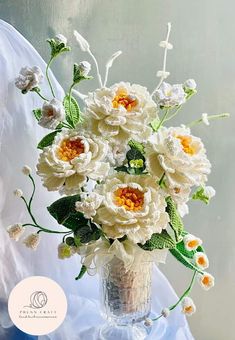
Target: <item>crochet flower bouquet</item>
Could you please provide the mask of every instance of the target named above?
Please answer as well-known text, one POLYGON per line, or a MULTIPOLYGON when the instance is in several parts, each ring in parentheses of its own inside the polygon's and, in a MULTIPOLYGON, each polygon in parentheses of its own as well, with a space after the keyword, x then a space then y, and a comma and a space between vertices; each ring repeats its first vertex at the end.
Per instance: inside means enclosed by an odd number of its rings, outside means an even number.
MULTIPOLYGON (((17 241, 26 231, 28 227, 35 227, 35 233, 27 236, 23 241, 27 247, 35 250, 43 233, 54 233, 63 235, 58 248, 58 257, 64 259, 79 254, 82 262, 81 271, 76 279, 80 279, 86 272, 90 274, 101 273, 102 281, 102 298, 106 313, 118 325, 127 325, 144 321, 145 328, 161 317, 167 317, 174 308, 182 302, 182 312, 189 315, 195 312, 195 306, 189 295, 196 277, 203 288, 207 290, 214 285, 214 277, 205 271, 208 267, 209 263, 200 238, 191 234, 185 229, 181 218, 188 213, 187 201, 199 199, 207 204, 215 192, 213 188, 205 185, 211 166, 201 139, 192 134, 190 128, 199 123, 209 124, 210 119, 229 116, 227 114, 213 115, 202 114, 199 119, 188 124, 175 127, 165 125, 180 111, 183 105, 197 92, 195 80, 189 79, 183 84, 171 85, 164 80, 170 75, 166 70, 166 53, 174 47, 169 41, 170 25, 168 23, 167 38, 159 44, 164 50, 163 69, 156 74, 161 80, 151 95, 146 88, 140 85, 123 82, 107 87, 108 73, 115 59, 120 56, 121 51, 115 52, 106 65, 106 73, 103 81, 95 58, 91 51, 89 44, 77 31, 73 32, 82 51, 88 53, 94 62, 100 87, 86 96, 74 88, 83 80, 89 80, 90 64, 86 61, 74 65, 71 86, 62 101, 55 97, 48 70, 53 60, 70 49, 64 36, 60 35, 48 40, 51 50, 51 56, 45 72, 52 98, 44 98, 39 86, 43 76, 42 72, 38 67, 22 68, 15 84, 25 94, 33 91, 45 101, 40 108, 34 108, 33 113, 39 125, 52 131, 43 138, 37 146, 40 151, 37 172, 47 190, 60 192, 62 197, 47 208, 49 212, 60 225, 60 229, 54 230, 41 226, 34 216, 32 209, 32 203, 35 191, 34 179, 30 168, 25 165, 23 172, 28 175, 33 185, 33 192, 28 201, 19 188, 14 193, 24 201, 32 221, 22 224, 16 224, 8 228, 9 236, 17 241), (172 306, 166 306, 158 316, 149 317, 150 308, 151 276, 152 263, 165 262, 168 251, 172 255, 193 273, 192 281, 181 297, 172 306), (73 96, 78 96, 85 104, 81 113, 77 100, 73 96)), ((106 328, 104 334, 108 337, 111 331, 106 328)))

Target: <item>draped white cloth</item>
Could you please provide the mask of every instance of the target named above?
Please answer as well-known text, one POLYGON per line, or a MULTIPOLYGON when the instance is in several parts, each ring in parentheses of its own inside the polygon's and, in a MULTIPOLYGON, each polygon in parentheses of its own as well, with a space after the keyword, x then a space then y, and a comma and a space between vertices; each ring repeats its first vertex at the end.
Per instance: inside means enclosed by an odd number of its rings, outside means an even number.
MULTIPOLYGON (((6 335, 6 330, 12 326, 7 311, 7 299, 12 288, 22 279, 28 276, 35 275, 47 276, 57 281, 64 289, 68 299, 68 314, 62 326, 54 332, 46 336, 39 337, 40 340, 81 340, 88 340, 97 339, 98 328, 104 321, 100 315, 98 304, 98 278, 87 276, 77 283, 74 279, 80 268, 80 261, 79 256, 63 261, 57 259, 57 246, 62 237, 48 234, 43 235, 38 250, 34 252, 27 249, 20 243, 16 243, 8 238, 5 228, 10 224, 29 221, 21 200, 14 197, 12 193, 15 188, 21 188, 26 194, 30 193, 31 187, 27 177, 20 172, 22 166, 26 164, 34 168, 37 160, 37 155, 36 145, 38 141, 45 133, 42 128, 38 126, 32 114, 32 109, 41 106, 42 101, 34 92, 23 96, 14 85, 14 80, 22 66, 39 66, 45 72, 45 64, 40 56, 24 37, 11 26, 0 19, 0 101, 1 105, 0 134, 0 266, 0 340, 16 340, 6 335)), ((151 334, 147 339, 180 340, 193 340, 185 318, 178 307, 168 319, 161 319, 155 323, 151 334)), ((158 314, 163 307, 167 307, 175 302, 177 297, 171 286, 159 269, 155 267, 153 277, 153 313, 158 314)), ((35 214, 42 224, 56 229, 58 227, 53 219, 48 214, 45 208, 59 196, 47 192, 41 185, 39 179, 36 179, 37 191, 34 206, 35 214)), ((62 89, 51 73, 57 97, 61 98, 64 94, 62 89)), ((45 81, 42 87, 42 93, 49 97, 48 87, 45 81)))

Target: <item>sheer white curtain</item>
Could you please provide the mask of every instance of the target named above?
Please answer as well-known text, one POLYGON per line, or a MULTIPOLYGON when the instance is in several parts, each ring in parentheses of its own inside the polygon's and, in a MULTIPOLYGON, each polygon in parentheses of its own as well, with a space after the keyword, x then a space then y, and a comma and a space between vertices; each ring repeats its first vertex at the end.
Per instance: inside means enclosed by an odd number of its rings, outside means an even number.
MULTIPOLYGON (((40 66, 44 72, 46 64, 31 45, 10 25, 0 19, 0 72, 1 76, 0 89, 1 116, 0 123, 0 209, 1 213, 0 220, 0 339, 4 340, 4 329, 11 327, 12 323, 9 319, 6 306, 8 297, 11 290, 21 279, 33 275, 44 275, 56 280, 64 289, 68 299, 68 314, 64 323, 58 330, 47 336, 40 337, 41 340, 49 339, 54 340, 89 340, 96 339, 99 325, 104 322, 99 313, 98 300, 98 277, 86 277, 77 283, 74 279, 80 268, 78 256, 65 261, 57 260, 57 246, 61 241, 61 237, 53 235, 44 234, 37 251, 33 252, 27 249, 23 245, 10 240, 5 230, 8 225, 17 222, 24 222, 29 220, 21 200, 15 198, 12 193, 15 188, 21 188, 26 195, 30 193, 31 187, 26 177, 20 171, 23 165, 27 164, 35 169, 38 154, 36 148, 37 142, 45 132, 37 124, 32 115, 32 109, 41 106, 41 100, 35 93, 30 93, 24 96, 14 87, 14 79, 22 66, 40 66)), ((168 319, 161 319, 154 325, 152 333, 149 339, 189 340, 193 339, 188 327, 186 320, 178 307, 168 319)), ((171 286, 158 268, 155 268, 153 282, 153 313, 159 313, 162 308, 174 303, 177 298, 171 286)), ((47 213, 45 207, 58 197, 56 194, 49 193, 40 185, 40 181, 36 178, 37 190, 34 205, 34 211, 41 223, 52 228, 58 228, 55 222, 47 213)), ((58 99, 63 96, 63 90, 53 76, 51 75, 58 99)), ((49 96, 48 86, 45 81, 42 87, 42 93, 49 96)))

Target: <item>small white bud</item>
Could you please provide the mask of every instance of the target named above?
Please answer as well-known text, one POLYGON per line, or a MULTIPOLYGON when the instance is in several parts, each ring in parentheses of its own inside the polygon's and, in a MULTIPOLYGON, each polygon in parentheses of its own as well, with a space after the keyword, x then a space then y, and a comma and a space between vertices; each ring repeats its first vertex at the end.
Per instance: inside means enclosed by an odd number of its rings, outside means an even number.
POLYGON ((16 241, 18 241, 23 234, 25 230, 25 227, 21 226, 23 225, 19 223, 12 225, 7 228, 7 232, 8 232, 10 238, 16 241))
POLYGON ((160 47, 170 50, 173 49, 173 45, 167 41, 161 41, 159 44, 160 47))
POLYGON ((67 43, 67 39, 64 35, 60 34, 57 34, 54 39, 55 39, 56 42, 60 44, 61 43, 63 43, 65 46, 67 43))
POLYGON ((144 324, 146 327, 151 327, 153 323, 153 322, 150 318, 146 318, 144 324))
POLYGON ((204 189, 205 196, 206 195, 209 199, 209 200, 216 195, 216 193, 215 189, 211 186, 206 186, 204 189))
POLYGON ((202 114, 201 118, 203 123, 208 126, 209 126, 210 122, 209 124, 208 115, 207 113, 202 113, 202 114))
POLYGON ((36 234, 31 234, 25 238, 23 242, 25 245, 27 247, 33 250, 36 250, 40 242, 40 238, 39 234, 35 233, 36 234))
POLYGON ((157 73, 157 77, 159 77, 165 79, 170 75, 170 72, 164 71, 158 71, 157 73))
POLYGON ((90 63, 86 61, 83 61, 79 63, 79 67, 80 75, 83 76, 87 76, 89 73, 91 69, 91 67, 90 63))
POLYGON ((22 169, 23 174, 27 176, 29 176, 32 172, 32 170, 29 166, 25 165, 22 169))
POLYGON ((170 315, 170 310, 168 308, 164 308, 162 311, 162 316, 166 318, 170 315))
POLYGON ((185 81, 184 86, 185 88, 191 90, 195 90, 197 86, 197 85, 194 79, 189 79, 185 81))
POLYGON ((23 191, 21 189, 18 189, 14 190, 14 195, 19 198, 21 198, 23 195, 23 191))

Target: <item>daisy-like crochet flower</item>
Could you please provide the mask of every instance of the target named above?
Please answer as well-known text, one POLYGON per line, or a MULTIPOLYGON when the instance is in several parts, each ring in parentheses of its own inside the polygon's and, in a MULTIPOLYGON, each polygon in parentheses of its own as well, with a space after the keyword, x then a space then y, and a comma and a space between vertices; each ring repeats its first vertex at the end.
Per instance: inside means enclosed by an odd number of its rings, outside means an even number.
POLYGON ((190 316, 194 313, 196 312, 196 307, 193 301, 190 297, 184 297, 183 301, 182 302, 182 313, 186 314, 186 315, 190 316))
POLYGON ((112 86, 111 88, 104 88, 98 89, 94 92, 89 94, 86 100, 86 110, 87 114, 91 119, 90 121, 92 130, 95 134, 100 135, 117 140, 120 142, 124 142, 132 138, 142 141, 147 139, 151 133, 151 129, 148 124, 156 118, 157 118, 157 107, 146 88, 139 85, 121 82, 112 86))
POLYGON ((44 186, 50 191, 55 191, 60 190, 61 193, 70 194, 77 193, 84 184, 86 183, 87 177, 94 180, 99 180, 108 175, 109 169, 109 164, 104 161, 108 151, 107 142, 100 137, 98 138, 91 136, 85 132, 74 130, 63 130, 62 132, 57 134, 53 143, 51 146, 44 148, 43 152, 40 154, 39 161, 37 165, 37 172, 42 178, 44 186))
POLYGON ((164 82, 163 82, 160 87, 160 88, 155 91, 153 97, 156 102, 159 106, 166 107, 172 107, 181 105, 185 102, 186 98, 186 94, 183 88, 183 84, 178 84, 172 85, 168 83, 164 82))
POLYGON ((191 234, 186 234, 188 235, 185 235, 183 239, 184 245, 186 249, 186 250, 190 251, 195 250, 202 244, 202 240, 199 238, 191 234))
POLYGON ((194 256, 194 260, 197 267, 203 270, 208 268, 209 266, 209 260, 206 254, 202 252, 197 252, 194 256))
POLYGON ((203 273, 205 274, 198 274, 198 279, 199 283, 203 289, 208 290, 214 286, 214 278, 211 274, 207 273, 203 273))
POLYGON ((206 182, 208 173, 210 173, 211 165, 206 155, 206 151, 200 138, 191 135, 190 129, 183 127, 173 127, 169 128, 161 127, 158 132, 151 137, 149 145, 146 149, 147 153, 147 165, 149 172, 159 178, 165 173, 167 184, 172 188, 190 187, 195 185, 198 186, 206 182))
POLYGON ((101 206, 97 209, 97 213, 94 220, 101 224, 104 232, 108 237, 114 239, 122 237, 125 235, 134 243, 139 243, 143 244, 150 239, 153 233, 161 233, 163 229, 165 229, 169 220, 169 215, 165 212, 166 204, 165 199, 154 179, 147 175, 137 176, 121 173, 116 174, 118 175, 113 175, 106 179, 106 182, 96 188, 97 192, 103 196, 103 201, 101 206))
POLYGON ((42 109, 42 115, 38 123, 42 127, 54 130, 60 122, 62 122, 65 118, 65 111, 62 102, 54 98, 48 103, 49 102, 44 102, 42 109))

